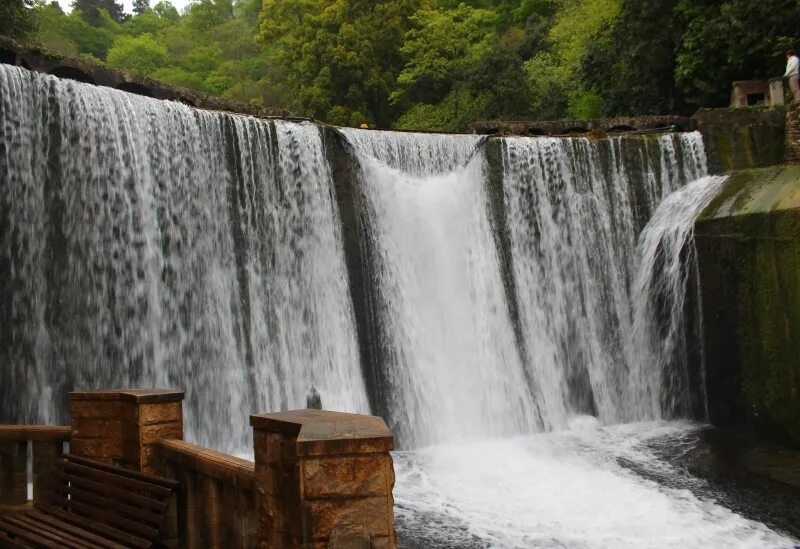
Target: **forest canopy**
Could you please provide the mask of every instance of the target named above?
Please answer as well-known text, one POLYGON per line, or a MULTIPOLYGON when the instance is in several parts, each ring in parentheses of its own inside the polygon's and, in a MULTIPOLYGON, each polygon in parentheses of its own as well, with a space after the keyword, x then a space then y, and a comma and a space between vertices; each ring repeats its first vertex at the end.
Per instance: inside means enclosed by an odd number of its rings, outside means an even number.
POLYGON ((465 130, 475 120, 578 118, 640 114, 690 114, 699 106, 727 105, 732 80, 782 75, 786 48, 800 48, 800 0, 330 0, 196 0, 180 12, 168 1, 134 0, 133 13, 126 13, 117 0, 74 0, 68 14, 53 0, 3 0, 0 4, 0 34, 173 84, 257 105, 281 108, 339 125, 359 125, 430 130, 465 130))

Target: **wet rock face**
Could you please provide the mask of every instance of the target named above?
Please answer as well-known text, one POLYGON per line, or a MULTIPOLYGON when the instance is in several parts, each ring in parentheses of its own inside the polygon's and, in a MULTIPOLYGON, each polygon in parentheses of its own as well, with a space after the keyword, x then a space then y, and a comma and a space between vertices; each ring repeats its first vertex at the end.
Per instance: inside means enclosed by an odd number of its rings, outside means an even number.
POLYGON ((714 425, 751 432, 762 438, 793 447, 800 447, 800 296, 800 166, 747 171, 733 175, 720 194, 705 211, 696 224, 696 239, 702 295, 709 418, 714 425))

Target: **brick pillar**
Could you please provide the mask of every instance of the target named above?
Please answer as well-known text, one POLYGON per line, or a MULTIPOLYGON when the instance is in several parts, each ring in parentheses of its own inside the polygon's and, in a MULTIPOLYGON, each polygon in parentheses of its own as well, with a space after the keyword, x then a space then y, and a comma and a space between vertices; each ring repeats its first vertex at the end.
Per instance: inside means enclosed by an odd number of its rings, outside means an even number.
POLYGON ((795 164, 800 163, 800 102, 796 101, 792 101, 786 106, 785 145, 785 161, 789 164, 795 164))
POLYGON ((183 440, 182 400, 184 392, 167 390, 123 389, 107 391, 77 391, 70 393, 70 412, 73 430, 70 452, 76 455, 120 465, 148 473, 154 473, 156 468, 154 457, 156 441, 160 438, 183 440))
POLYGON ((394 548, 396 544, 394 531, 393 500, 394 471, 390 451, 393 447, 393 436, 381 418, 320 410, 298 411, 250 416, 254 432, 256 488, 256 505, 260 527, 258 548, 302 547, 311 549, 334 548, 339 540, 348 547, 394 548))

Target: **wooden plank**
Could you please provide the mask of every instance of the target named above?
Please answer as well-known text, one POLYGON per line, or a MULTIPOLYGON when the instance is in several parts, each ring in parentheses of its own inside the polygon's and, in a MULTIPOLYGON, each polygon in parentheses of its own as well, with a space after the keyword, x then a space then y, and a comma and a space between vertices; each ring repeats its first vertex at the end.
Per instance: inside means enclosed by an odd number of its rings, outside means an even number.
POLYGON ((67 453, 64 457, 69 462, 95 468, 106 472, 136 480, 153 485, 167 491, 167 495, 180 486, 178 482, 173 480, 158 476, 140 472, 122 467, 118 467, 86 458, 75 456, 67 453))
POLYGON ((69 487, 70 502, 83 502, 90 506, 97 508, 104 516, 113 511, 116 516, 126 521, 129 519, 133 521, 131 527, 134 529, 145 526, 139 522, 146 522, 153 526, 156 533, 163 519, 163 514, 142 509, 141 507, 128 505, 125 501, 110 499, 106 497, 86 491, 74 485, 69 487))
POLYGON ((90 501, 76 499, 74 491, 68 503, 69 510, 90 519, 142 538, 154 540, 158 534, 158 530, 135 521, 115 513, 107 511, 99 507, 95 507, 90 501))
POLYGON ((157 499, 126 490, 109 483, 104 483, 96 481, 87 477, 82 477, 63 471, 55 471, 52 478, 63 483, 70 482, 85 489, 105 495, 124 500, 145 508, 157 513, 163 513, 167 507, 169 502, 164 499, 157 499))
POLYGON ((157 443, 162 453, 167 460, 185 468, 194 469, 206 476, 214 478, 228 484, 241 486, 248 489, 254 488, 255 474, 255 466, 253 462, 232 456, 179 440, 170 440, 162 439, 157 443))
POLYGON ((88 531, 72 525, 53 516, 38 511, 28 514, 36 520, 54 527, 60 530, 71 533, 77 537, 84 539, 95 547, 102 547, 106 549, 124 549, 125 546, 108 539, 96 535, 88 531))
POLYGON ((55 530, 47 524, 39 523, 35 520, 29 517, 27 518, 23 515, 9 516, 3 518, 5 522, 19 527, 28 531, 35 532, 40 536, 47 539, 52 543, 60 547, 64 547, 70 549, 93 549, 93 546, 62 531, 55 530))
POLYGON ((0 547, 3 547, 5 549, 30 549, 30 546, 19 542, 17 540, 10 537, 0 528, 0 547))
POLYGON ((123 518, 128 518, 137 522, 144 521, 156 528, 160 527, 165 515, 164 511, 168 502, 164 500, 164 508, 161 512, 128 503, 130 494, 121 498, 109 497, 97 494, 90 490, 86 490, 84 485, 70 484, 64 479, 54 479, 49 488, 49 492, 45 499, 52 505, 62 508, 69 509, 71 502, 74 500, 96 508, 102 512, 113 511, 123 518))
POLYGON ((0 519, 0 531, 3 531, 29 543, 33 543, 37 546, 52 547, 59 547, 49 540, 33 532, 10 523, 4 519, 0 519))
POLYGON ((0 440, 5 441, 25 441, 29 440, 38 441, 66 441, 70 439, 72 431, 71 426, 54 426, 32 425, 0 425, 0 440))
MULTIPOLYGON (((170 496, 173 490, 168 488, 122 475, 118 475, 112 472, 108 472, 102 469, 62 460, 56 462, 57 468, 78 476, 86 476, 91 478, 100 482, 113 482, 115 486, 124 487, 131 490, 139 492, 151 493, 156 496, 166 498, 170 496)), ((113 466, 108 467, 113 470, 113 466)))
POLYGON ((108 525, 96 522, 80 515, 77 515, 64 510, 48 506, 43 506, 41 510, 45 513, 58 518, 77 527, 99 535, 106 536, 111 540, 116 540, 127 546, 150 548, 153 542, 117 529, 108 525))

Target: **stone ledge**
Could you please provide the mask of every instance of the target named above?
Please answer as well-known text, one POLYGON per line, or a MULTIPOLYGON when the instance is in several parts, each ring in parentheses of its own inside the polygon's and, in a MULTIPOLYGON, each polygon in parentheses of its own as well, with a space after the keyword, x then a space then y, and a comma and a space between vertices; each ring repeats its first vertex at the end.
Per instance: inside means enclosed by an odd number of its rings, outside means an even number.
POLYGON ((122 401, 140 404, 165 403, 182 401, 184 398, 184 392, 165 389, 113 389, 104 391, 74 391, 69 393, 70 399, 76 401, 122 401))
MULTIPOLYGON (((732 218, 750 215, 772 213, 800 209, 800 166, 778 166, 774 167, 748 170, 733 173, 718 194, 709 204, 697 219, 695 229, 702 235, 711 221, 724 221, 732 218)), ((751 237, 756 235, 750 232, 751 237)))
POLYGON ((250 415, 250 425, 256 429, 296 437, 297 455, 301 457, 350 454, 377 453, 392 451, 394 439, 384 421, 380 417, 319 410, 299 410, 294 411, 255 415, 250 415))
POLYGON ((653 131, 661 130, 675 126, 682 131, 692 130, 692 122, 689 117, 677 115, 643 115, 641 116, 625 116, 610 118, 579 120, 570 119, 537 121, 479 121, 473 124, 474 133, 483 134, 515 135, 522 136, 553 136, 578 135, 596 131, 607 133, 615 133, 653 131))

